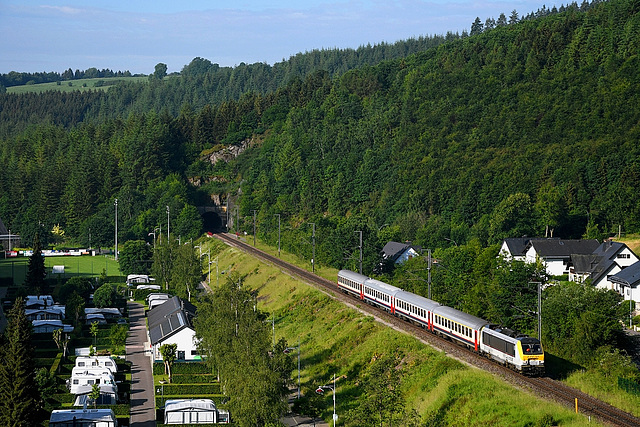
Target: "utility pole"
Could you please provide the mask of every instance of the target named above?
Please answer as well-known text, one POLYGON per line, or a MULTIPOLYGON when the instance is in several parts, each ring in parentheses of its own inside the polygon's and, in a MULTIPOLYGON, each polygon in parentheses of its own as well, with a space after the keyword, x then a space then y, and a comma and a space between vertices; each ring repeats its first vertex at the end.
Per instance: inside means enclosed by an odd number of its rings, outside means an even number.
POLYGON ((428 299, 431 299, 431 270, 432 264, 431 251, 432 250, 428 249, 428 269, 427 267, 428 273, 428 299))
POLYGON ((315 225, 317 224, 313 223, 308 223, 312 225, 312 257, 311 261, 312 265, 312 271, 314 274, 315 270, 315 225))
POLYGON ((115 202, 115 259, 117 262, 118 258, 118 213, 117 209, 118 205, 118 200, 116 197, 115 202))
POLYGON ((542 282, 528 282, 531 284, 537 284, 538 308, 537 312, 538 316, 538 340, 541 341, 541 330, 542 326, 541 313, 541 290, 542 282))
POLYGON ((362 274, 363 251, 362 242, 362 231, 355 231, 355 233, 359 233, 359 248, 360 252, 359 257, 359 273, 362 274))
POLYGON ((254 248, 256 245, 256 210, 253 210, 253 234, 254 248))
POLYGON ((170 209, 168 205, 166 206, 167 218, 167 241, 170 242, 170 209))
POLYGON ((280 243, 281 245, 281 215, 279 214, 275 214, 273 215, 278 217, 278 257, 280 257, 281 249, 280 243))

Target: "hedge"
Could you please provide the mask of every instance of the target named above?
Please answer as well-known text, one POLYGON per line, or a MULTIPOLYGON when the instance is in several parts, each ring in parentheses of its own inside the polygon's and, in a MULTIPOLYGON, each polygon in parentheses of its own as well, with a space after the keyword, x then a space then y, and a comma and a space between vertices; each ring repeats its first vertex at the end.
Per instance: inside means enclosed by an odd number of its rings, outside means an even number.
POLYGON ((61 352, 56 355, 56 357, 54 363, 52 364, 49 372, 53 374, 55 374, 61 362, 62 355, 63 353, 61 352))
POLYGON ((217 383, 217 376, 212 374, 173 374, 172 377, 172 384, 184 384, 207 383, 217 383))
POLYGON ((183 395, 206 394, 220 394, 220 384, 163 384, 164 390, 163 392, 165 396, 170 395, 183 395))
MULTIPOLYGON (((172 365, 172 374, 212 374, 210 367, 206 363, 202 362, 177 362, 172 365)), ((164 375, 164 362, 154 362, 153 367, 153 375, 164 375)))

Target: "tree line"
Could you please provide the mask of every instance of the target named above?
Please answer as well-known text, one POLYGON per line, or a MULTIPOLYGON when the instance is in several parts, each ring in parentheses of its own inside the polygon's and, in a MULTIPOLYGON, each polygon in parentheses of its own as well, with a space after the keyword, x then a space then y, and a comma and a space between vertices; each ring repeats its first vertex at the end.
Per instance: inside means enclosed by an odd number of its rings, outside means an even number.
POLYGON ((88 78, 128 77, 133 75, 128 71, 115 71, 108 69, 104 69, 100 70, 94 67, 84 70, 75 69, 75 72, 70 68, 61 73, 55 72, 38 72, 32 73, 12 71, 8 73, 0 73, 0 87, 8 87, 24 85, 83 79, 88 78))

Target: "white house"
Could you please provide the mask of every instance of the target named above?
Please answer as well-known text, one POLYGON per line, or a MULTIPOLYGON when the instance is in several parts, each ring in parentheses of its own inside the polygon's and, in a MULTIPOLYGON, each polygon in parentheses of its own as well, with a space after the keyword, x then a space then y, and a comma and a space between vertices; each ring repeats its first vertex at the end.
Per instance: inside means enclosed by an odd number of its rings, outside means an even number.
POLYGON ((593 286, 603 289, 611 289, 621 293, 620 284, 614 282, 609 279, 640 260, 624 243, 609 241, 604 241, 592 254, 582 255, 572 255, 572 265, 569 272, 569 280, 577 282, 583 282, 589 278, 593 286))
POLYGON ((53 410, 50 417, 49 424, 50 427, 116 427, 118 424, 114 411, 111 409, 83 409, 81 410, 53 410))
POLYGON ((383 248, 381 253, 383 262, 392 262, 395 264, 401 264, 412 258, 420 256, 421 247, 414 246, 409 243, 387 242, 383 248))
POLYGON ((625 300, 632 300, 636 302, 636 310, 640 308, 640 262, 637 262, 632 265, 624 269, 620 272, 610 277, 609 280, 615 287, 613 288, 620 293, 625 300))
POLYGON ((192 304, 182 300, 178 297, 172 297, 164 303, 149 311, 147 315, 148 319, 149 335, 152 348, 152 352, 154 360, 162 360, 159 348, 165 344, 177 344, 177 359, 182 361, 195 360, 201 360, 197 350, 197 341, 195 337, 195 330, 192 323, 196 309, 192 304))
POLYGON ((551 239, 536 239, 531 240, 525 253, 525 262, 532 263, 539 259, 542 261, 546 268, 547 273, 551 276, 557 276, 569 274, 572 255, 584 255, 591 254, 598 248, 599 244, 597 240, 573 240, 551 239))
POLYGON ((164 417, 164 424, 206 424, 229 423, 229 416, 228 411, 218 410, 211 399, 176 399, 174 400, 167 400, 165 404, 164 417))

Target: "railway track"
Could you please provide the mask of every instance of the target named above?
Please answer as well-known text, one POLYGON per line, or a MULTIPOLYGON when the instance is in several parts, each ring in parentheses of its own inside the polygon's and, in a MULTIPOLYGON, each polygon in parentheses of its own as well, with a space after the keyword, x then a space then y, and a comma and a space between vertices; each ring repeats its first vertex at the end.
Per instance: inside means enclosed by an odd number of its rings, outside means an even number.
POLYGON ((376 307, 371 306, 338 291, 336 284, 299 267, 290 264, 276 257, 262 251, 240 240, 236 236, 228 234, 216 234, 216 237, 228 244, 270 263, 299 278, 318 287, 322 290, 345 303, 371 315, 383 322, 395 328, 409 333, 465 363, 497 375, 517 387, 529 389, 534 393, 544 398, 551 399, 568 407, 575 408, 577 398, 577 407, 578 411, 589 417, 593 417, 606 424, 625 427, 640 426, 640 419, 618 408, 592 397, 561 382, 547 377, 539 378, 526 377, 469 350, 449 340, 433 334, 414 324, 402 320, 376 307))

